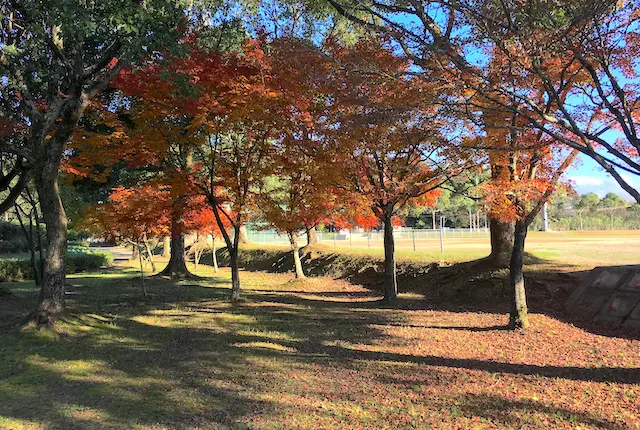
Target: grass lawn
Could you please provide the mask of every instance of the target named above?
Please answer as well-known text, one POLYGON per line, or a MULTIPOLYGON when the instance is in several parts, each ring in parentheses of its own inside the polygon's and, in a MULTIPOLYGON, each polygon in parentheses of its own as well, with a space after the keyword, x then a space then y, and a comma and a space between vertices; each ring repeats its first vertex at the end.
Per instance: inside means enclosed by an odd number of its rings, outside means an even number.
MULTIPOLYGON (((640 428, 640 339, 616 330, 603 335, 568 323, 550 314, 533 313, 531 330, 523 334, 502 330, 507 318, 503 313, 461 308, 433 308, 421 296, 404 294, 395 310, 381 306, 376 295, 360 287, 322 277, 295 282, 289 274, 241 272, 246 299, 236 306, 224 300, 230 286, 228 269, 214 276, 207 266, 207 280, 178 282, 147 278, 148 297, 142 295, 140 281, 128 267, 118 267, 99 274, 70 276, 68 303, 71 314, 52 331, 0 327, 0 428, 118 429, 319 428, 602 428, 617 429, 640 428)), ((16 296, 0 299, 0 322, 32 307, 38 295, 31 283, 10 284, 16 296)))
MULTIPOLYGON (((567 265, 578 265, 591 268, 600 265, 640 264, 640 231, 636 230, 627 231, 615 230, 613 231, 572 231, 550 232, 528 232, 526 244, 526 251, 533 256, 567 265)), ((440 241, 434 237, 416 241, 416 251, 413 251, 413 240, 397 232, 396 237, 396 252, 398 260, 405 260, 431 262, 436 261, 457 262, 468 261, 486 256, 490 251, 489 235, 478 237, 446 237, 443 255, 440 249, 440 241)), ((326 240, 321 243, 324 249, 337 249, 341 253, 353 253, 361 255, 383 256, 383 244, 382 239, 371 241, 370 249, 366 240, 355 234, 353 240, 336 241, 326 240)), ((286 245, 275 245, 275 247, 286 247, 286 245)))

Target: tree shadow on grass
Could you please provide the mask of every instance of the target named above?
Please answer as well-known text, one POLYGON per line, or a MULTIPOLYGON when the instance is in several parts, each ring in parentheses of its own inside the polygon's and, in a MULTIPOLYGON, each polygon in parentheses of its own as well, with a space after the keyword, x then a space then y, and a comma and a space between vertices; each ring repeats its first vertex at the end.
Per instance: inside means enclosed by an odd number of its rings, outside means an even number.
MULTIPOLYGON (((640 384, 640 369, 612 367, 540 366, 471 359, 365 350, 357 345, 379 345, 389 336, 383 326, 408 327, 403 314, 392 310, 426 308, 427 302, 403 297, 395 307, 382 308, 376 299, 356 301, 333 291, 306 293, 303 289, 283 291, 245 290, 245 301, 233 305, 225 300, 228 291, 218 279, 207 280, 207 286, 154 280, 149 297, 143 298, 139 287, 125 278, 107 283, 104 279, 87 277, 76 282, 68 304, 72 312, 55 342, 37 332, 0 331, 0 350, 4 358, 0 366, 0 417, 41 423, 50 428, 128 428, 138 425, 178 428, 209 427, 236 427, 250 423, 256 416, 269 416, 275 422, 285 423, 278 406, 260 396, 288 383, 292 367, 309 366, 315 372, 347 368, 361 373, 363 362, 383 367, 391 362, 405 373, 426 373, 442 370, 455 370, 580 381, 633 384, 640 384)), ((578 423, 607 427, 608 421, 540 404, 487 396, 464 399, 456 406, 465 414, 484 417, 515 425, 517 413, 499 415, 498 404, 516 411, 533 408, 543 415, 575 416, 578 423)), ((470 327, 450 326, 436 329, 479 331, 500 330, 500 327, 470 327)), ((429 324, 412 328, 435 328, 429 324)))

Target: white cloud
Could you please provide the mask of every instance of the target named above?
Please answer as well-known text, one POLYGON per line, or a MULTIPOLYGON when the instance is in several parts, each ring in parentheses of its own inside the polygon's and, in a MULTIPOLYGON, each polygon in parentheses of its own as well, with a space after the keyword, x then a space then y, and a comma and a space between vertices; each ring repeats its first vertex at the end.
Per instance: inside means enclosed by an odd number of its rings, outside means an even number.
MULTIPOLYGON (((592 191, 602 197, 609 192, 613 192, 630 201, 634 199, 626 192, 619 185, 611 176, 597 172, 599 173, 592 175, 571 175, 566 178, 572 181, 576 190, 580 194, 584 194, 592 191)), ((637 188, 638 184, 636 179, 623 173, 622 178, 629 184, 637 188)))

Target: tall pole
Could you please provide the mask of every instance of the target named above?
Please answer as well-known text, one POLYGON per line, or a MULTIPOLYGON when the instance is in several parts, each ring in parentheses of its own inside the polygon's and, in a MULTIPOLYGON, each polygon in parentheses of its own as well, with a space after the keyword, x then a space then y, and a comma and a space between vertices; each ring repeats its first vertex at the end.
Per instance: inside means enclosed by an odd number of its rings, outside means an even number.
POLYGON ((543 227, 543 231, 550 231, 549 225, 548 212, 548 204, 549 203, 545 202, 542 209, 543 227))

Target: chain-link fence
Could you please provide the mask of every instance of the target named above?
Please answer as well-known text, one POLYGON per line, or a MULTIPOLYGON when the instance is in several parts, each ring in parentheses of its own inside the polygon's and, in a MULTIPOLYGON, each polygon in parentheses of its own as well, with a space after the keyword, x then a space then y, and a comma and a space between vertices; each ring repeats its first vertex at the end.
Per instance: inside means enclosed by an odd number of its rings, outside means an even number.
MULTIPOLYGON (((471 239, 484 239, 489 240, 489 229, 453 229, 449 228, 439 229, 415 229, 402 227, 394 230, 395 248, 415 251, 439 249, 443 252, 447 242, 459 243, 471 239)), ((383 231, 375 231, 343 230, 338 232, 317 232, 318 242, 325 245, 339 247, 364 248, 383 249, 383 231)), ((259 231, 248 230, 248 240, 254 243, 276 245, 288 245, 290 240, 287 236, 271 230, 259 231)), ((307 243, 306 233, 299 236, 299 242, 302 246, 307 243)))

